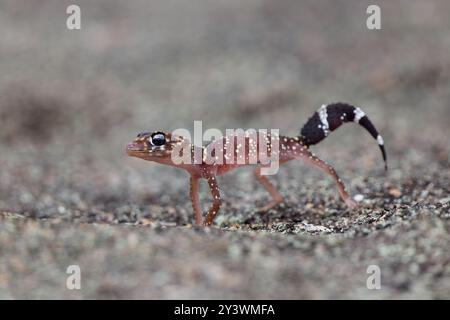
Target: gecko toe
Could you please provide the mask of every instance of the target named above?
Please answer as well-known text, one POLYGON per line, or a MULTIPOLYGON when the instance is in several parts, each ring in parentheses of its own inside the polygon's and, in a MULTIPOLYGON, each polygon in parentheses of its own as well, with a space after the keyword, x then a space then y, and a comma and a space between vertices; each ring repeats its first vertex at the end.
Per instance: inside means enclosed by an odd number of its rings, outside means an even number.
POLYGON ((259 213, 264 213, 278 206, 281 202, 282 201, 274 201, 270 203, 269 204, 262 207, 256 209, 256 212, 259 213))
POLYGON ((354 209, 358 208, 359 205, 358 204, 356 201, 350 198, 348 198, 344 200, 346 204, 349 208, 354 209))

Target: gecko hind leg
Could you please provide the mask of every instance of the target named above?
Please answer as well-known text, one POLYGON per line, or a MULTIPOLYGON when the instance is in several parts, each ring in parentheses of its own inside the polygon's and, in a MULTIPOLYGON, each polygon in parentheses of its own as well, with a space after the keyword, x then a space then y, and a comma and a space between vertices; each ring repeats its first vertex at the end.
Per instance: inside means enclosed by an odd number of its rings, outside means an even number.
POLYGON ((269 193, 272 196, 273 200, 268 204, 262 207, 257 209, 257 212, 264 212, 269 210, 273 208, 279 204, 280 203, 284 201, 284 199, 279 193, 276 189, 274 185, 271 183, 267 177, 261 174, 261 167, 257 167, 254 171, 255 176, 259 182, 260 182, 269 193))
POLYGON ((298 155, 296 158, 301 159, 314 166, 333 178, 337 185, 339 193, 342 199, 346 204, 349 208, 355 208, 358 206, 357 202, 353 200, 347 192, 344 184, 338 175, 333 167, 324 161, 319 158, 309 151, 298 155))

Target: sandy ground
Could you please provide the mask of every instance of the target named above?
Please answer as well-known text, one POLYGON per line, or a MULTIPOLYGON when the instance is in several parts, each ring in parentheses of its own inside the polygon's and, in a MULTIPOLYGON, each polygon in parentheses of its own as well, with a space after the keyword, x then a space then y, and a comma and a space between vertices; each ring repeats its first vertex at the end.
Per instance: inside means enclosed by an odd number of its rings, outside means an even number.
MULTIPOLYGON (((342 298, 450 298, 450 144, 450 40, 449 1, 378 1, 382 10, 382 31, 368 31, 365 25, 367 3, 363 1, 203 1, 78 1, 82 11, 82 30, 70 31, 65 28, 66 4, 60 1, 0 1, 0 299, 166 298, 254 298, 259 299, 342 298), (192 128, 194 120, 202 120, 204 128, 279 128, 282 134, 295 135, 309 116, 323 103, 345 101, 363 107, 383 135, 387 147, 390 170, 385 174, 376 142, 358 126, 344 126, 313 150, 322 158, 333 164, 351 191, 364 197, 358 210, 349 210, 342 204, 332 181, 304 163, 288 163, 272 179, 287 201, 264 215, 255 211, 269 200, 267 193, 254 181, 251 168, 243 168, 219 178, 224 204, 213 228, 194 228, 186 173, 125 156, 125 144, 141 130, 192 128), (66 289, 67 266, 78 265, 81 269, 81 290, 66 289), (381 290, 369 290, 366 285, 368 266, 377 265, 381 272, 381 290)), ((211 202, 205 185, 200 196, 205 210, 211 202)))

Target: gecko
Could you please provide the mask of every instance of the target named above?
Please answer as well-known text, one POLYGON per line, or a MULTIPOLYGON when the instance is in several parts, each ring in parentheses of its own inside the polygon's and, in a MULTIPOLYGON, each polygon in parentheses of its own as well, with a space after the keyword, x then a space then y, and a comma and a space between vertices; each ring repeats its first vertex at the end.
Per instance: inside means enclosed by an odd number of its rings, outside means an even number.
MULTIPOLYGON (((173 161, 172 152, 181 144, 187 144, 193 155, 195 148, 201 148, 200 152, 204 154, 212 148, 217 147, 219 139, 213 141, 206 146, 197 147, 185 137, 162 131, 140 132, 135 139, 126 145, 126 152, 130 156, 179 168, 186 170, 190 175, 190 196, 195 217, 196 225, 210 226, 213 222, 218 213, 222 203, 217 177, 242 166, 249 165, 249 157, 251 152, 258 151, 259 144, 245 135, 245 145, 237 144, 238 135, 221 137, 221 145, 225 154, 228 148, 236 155, 240 152, 245 157, 245 161, 238 163, 219 163, 200 161, 200 163, 179 163, 173 161), (205 179, 209 186, 213 201, 204 219, 201 208, 199 197, 199 179, 205 179)), ((265 138, 269 149, 278 143, 278 157, 280 165, 295 159, 300 159, 320 170, 333 179, 336 184, 340 197, 349 208, 356 208, 358 204, 348 193, 343 182, 332 166, 318 157, 309 149, 323 140, 333 131, 345 123, 356 123, 366 129, 377 142, 383 157, 385 170, 387 170, 387 158, 383 138, 361 108, 345 103, 331 103, 320 107, 307 121, 300 131, 300 135, 293 137, 282 136, 270 137, 269 133, 265 138)), ((267 191, 273 199, 265 206, 257 211, 268 211, 284 201, 283 197, 266 176, 260 173, 264 165, 257 163, 254 172, 256 179, 267 191)))

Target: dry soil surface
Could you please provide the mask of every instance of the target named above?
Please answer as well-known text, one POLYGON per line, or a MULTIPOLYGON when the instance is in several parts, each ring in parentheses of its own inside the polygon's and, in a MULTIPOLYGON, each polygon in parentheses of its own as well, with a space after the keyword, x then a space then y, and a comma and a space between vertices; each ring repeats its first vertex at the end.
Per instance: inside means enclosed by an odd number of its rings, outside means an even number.
MULTIPOLYGON (((0 5, 0 269, 0 298, 54 299, 109 298, 193 299, 230 298, 276 299, 321 298, 450 298, 450 167, 449 163, 450 111, 450 30, 449 1, 381 1, 383 30, 369 31, 365 25, 367 4, 363 1, 170 1, 78 1, 82 11, 82 30, 70 31, 65 28, 65 3, 45 0, 38 3, 27 1, 2 1, 0 5), (321 157, 334 165, 352 193, 362 198, 359 209, 349 211, 340 200, 332 180, 301 162, 286 164, 272 179, 286 199, 285 203, 263 214, 255 209, 268 201, 268 194, 253 178, 251 168, 243 168, 219 178, 224 204, 213 228, 194 227, 186 172, 125 156, 124 147, 139 131, 193 127, 193 120, 202 120, 204 128, 279 128, 282 134, 295 135, 309 116, 324 102, 345 101, 363 107, 383 135, 388 152, 390 171, 384 172, 376 141, 356 125, 345 125, 313 150, 321 157), (81 290, 66 289, 67 267, 75 264, 81 268, 81 290), (381 290, 367 288, 368 267, 374 265, 381 271, 381 290)), ((208 190, 202 185, 201 199, 205 212, 211 202, 208 190)))

